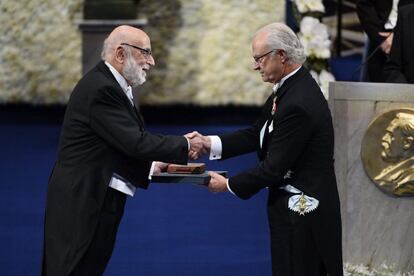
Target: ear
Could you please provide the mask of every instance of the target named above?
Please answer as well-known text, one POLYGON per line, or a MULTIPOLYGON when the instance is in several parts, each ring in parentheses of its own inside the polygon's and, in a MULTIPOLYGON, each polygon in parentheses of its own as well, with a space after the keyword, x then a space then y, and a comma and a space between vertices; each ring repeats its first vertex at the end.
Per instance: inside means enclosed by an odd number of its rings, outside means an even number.
POLYGON ((284 64, 287 60, 287 55, 285 51, 283 50, 279 50, 278 53, 280 56, 281 63, 284 64))
POLYGON ((404 150, 407 150, 412 148, 413 147, 414 139, 412 136, 408 136, 410 137, 406 137, 403 142, 403 146, 404 150))
POLYGON ((123 47, 122 46, 118 46, 115 51, 115 55, 114 56, 117 63, 123 64, 125 60, 125 52, 123 47))

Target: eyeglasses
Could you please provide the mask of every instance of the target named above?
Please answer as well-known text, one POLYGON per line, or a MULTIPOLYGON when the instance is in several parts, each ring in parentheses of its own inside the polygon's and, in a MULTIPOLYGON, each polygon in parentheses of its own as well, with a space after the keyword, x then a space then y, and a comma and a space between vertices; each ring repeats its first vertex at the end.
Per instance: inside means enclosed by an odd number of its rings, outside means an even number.
POLYGON ((272 50, 271 50, 268 52, 262 55, 255 57, 253 57, 254 61, 254 64, 260 64, 265 56, 266 56, 271 53, 275 51, 278 51, 274 49, 272 50))
POLYGON ((140 51, 144 56, 147 59, 151 57, 152 55, 152 51, 150 49, 146 49, 133 45, 126 43, 121 43, 121 45, 124 45, 132 47, 136 49, 140 50, 140 51))

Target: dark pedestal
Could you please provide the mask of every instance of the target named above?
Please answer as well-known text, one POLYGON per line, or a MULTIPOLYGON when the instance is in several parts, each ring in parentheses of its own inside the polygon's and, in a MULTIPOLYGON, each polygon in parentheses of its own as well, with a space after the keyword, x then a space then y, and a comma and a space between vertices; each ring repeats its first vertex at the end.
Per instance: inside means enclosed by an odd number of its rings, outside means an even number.
POLYGON ((134 19, 136 18, 138 3, 140 2, 137 0, 85 0, 83 9, 84 19, 104 19, 108 20, 127 19, 134 19))

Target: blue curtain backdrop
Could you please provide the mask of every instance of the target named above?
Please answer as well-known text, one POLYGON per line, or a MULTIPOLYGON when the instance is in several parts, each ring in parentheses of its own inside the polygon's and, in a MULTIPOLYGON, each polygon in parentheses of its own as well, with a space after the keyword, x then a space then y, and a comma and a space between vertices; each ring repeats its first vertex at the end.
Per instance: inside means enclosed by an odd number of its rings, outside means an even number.
MULTIPOLYGON (((134 197, 128 199, 123 220, 121 224, 115 249, 105 275, 141 275, 145 276, 174 275, 187 276, 200 275, 271 275, 269 242, 266 212, 267 191, 265 189, 248 201, 241 200, 228 193, 224 194, 211 194, 205 187, 191 184, 168 184, 154 183, 146 190, 138 190, 134 197)), ((48 178, 55 159, 60 128, 60 123, 36 122, 20 122, 14 123, 0 122, 0 142, 2 155, 0 167, 1 186, 0 191, 2 198, 0 202, 0 275, 39 275, 42 249, 44 209, 48 178)), ((244 126, 228 126, 212 125, 208 126, 184 125, 169 126, 157 125, 150 125, 149 130, 156 133, 173 134, 184 134, 195 129, 207 134, 221 133, 237 129, 244 126)), ((204 160, 210 170, 228 170, 230 175, 254 166, 257 161, 255 154, 249 154, 234 159, 220 162, 204 160)))

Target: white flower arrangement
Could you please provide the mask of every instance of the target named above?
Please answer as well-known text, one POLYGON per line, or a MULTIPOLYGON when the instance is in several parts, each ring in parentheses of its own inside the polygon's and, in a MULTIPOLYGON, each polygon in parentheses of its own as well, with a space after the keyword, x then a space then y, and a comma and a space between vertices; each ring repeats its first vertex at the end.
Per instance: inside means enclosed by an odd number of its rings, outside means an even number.
POLYGON ((66 103, 74 85, 81 75, 81 43, 80 34, 73 22, 73 17, 81 8, 82 0, 51 0, 45 1, 39 0, 25 1, 3 0, 0 3, 0 28, 2 35, 0 39, 0 103, 26 103, 43 104, 66 103))
POLYGON ((318 58, 326 59, 330 58, 331 54, 330 49, 331 42, 329 38, 328 30, 327 26, 323 24, 317 19, 309 16, 305 16, 302 20, 300 24, 300 29, 299 38, 304 46, 305 52, 308 57, 311 56, 318 58))
POLYGON ((325 8, 321 0, 291 0, 296 4, 298 11, 302 14, 304 14, 310 12, 319 12, 323 13, 325 12, 325 8))
MULTIPOLYGON (((153 78, 140 89, 141 102, 149 104, 168 104, 172 103, 206 105, 262 105, 271 90, 271 85, 264 84, 257 72, 252 70, 251 44, 252 35, 258 28, 270 22, 283 20, 283 14, 284 0, 269 0, 243 1, 241 6, 240 1, 180 0, 181 6, 180 11, 183 21, 172 42, 169 46, 165 62, 168 66, 164 69, 155 66, 154 70, 150 72, 150 78, 160 75, 161 86, 156 86, 153 78)), ((159 32, 158 27, 149 26, 145 28, 153 35, 159 32)), ((149 6, 153 1, 147 1, 149 6)))
POLYGON ((331 43, 327 26, 321 22, 319 18, 324 14, 325 8, 321 0, 292 0, 295 14, 300 26, 300 30, 298 36, 304 47, 307 58, 306 67, 311 70, 311 74, 320 86, 325 98, 328 98, 328 90, 329 82, 336 81, 334 77, 329 71, 329 65, 328 60, 331 56, 331 50, 330 52, 331 43))
MULTIPOLYGON (((158 70, 158 65, 151 71, 148 82, 140 89, 141 103, 152 104, 186 103, 202 105, 223 105, 228 104, 253 105, 261 105, 270 91, 270 86, 264 85, 258 74, 252 73, 250 48, 251 36, 259 27, 273 21, 283 20, 285 0, 269 0, 244 1, 242 6, 239 1, 177 0, 180 4, 180 25, 171 41, 168 41, 168 53, 164 56, 156 56, 156 60, 161 60, 167 64, 164 69, 158 70)), ((0 0, 0 29, 2 33, 0 40, 0 103, 65 104, 74 86, 81 76, 81 34, 74 22, 75 17, 80 16, 83 0, 34 0, 30 1, 0 0)), ((321 0, 302 0, 307 11, 324 11, 321 0)), ((157 36, 157 30, 149 24, 146 28, 151 35, 152 41, 162 40, 163 36, 157 36)), ((162 9, 157 9, 153 13, 143 14, 143 16, 161 17, 162 9)), ((142 1, 142 6, 148 6, 160 1, 142 1)))
POLYGON ((383 264, 377 269, 373 269, 366 265, 358 264, 354 264, 346 263, 344 266, 344 276, 414 276, 414 271, 404 272, 395 271, 394 267, 389 265, 383 264))
POLYGON ((328 99, 328 97, 329 83, 335 81, 335 77, 329 72, 326 70, 324 69, 318 74, 316 71, 312 70, 310 72, 312 76, 318 84, 320 87, 322 92, 326 99, 328 99))

